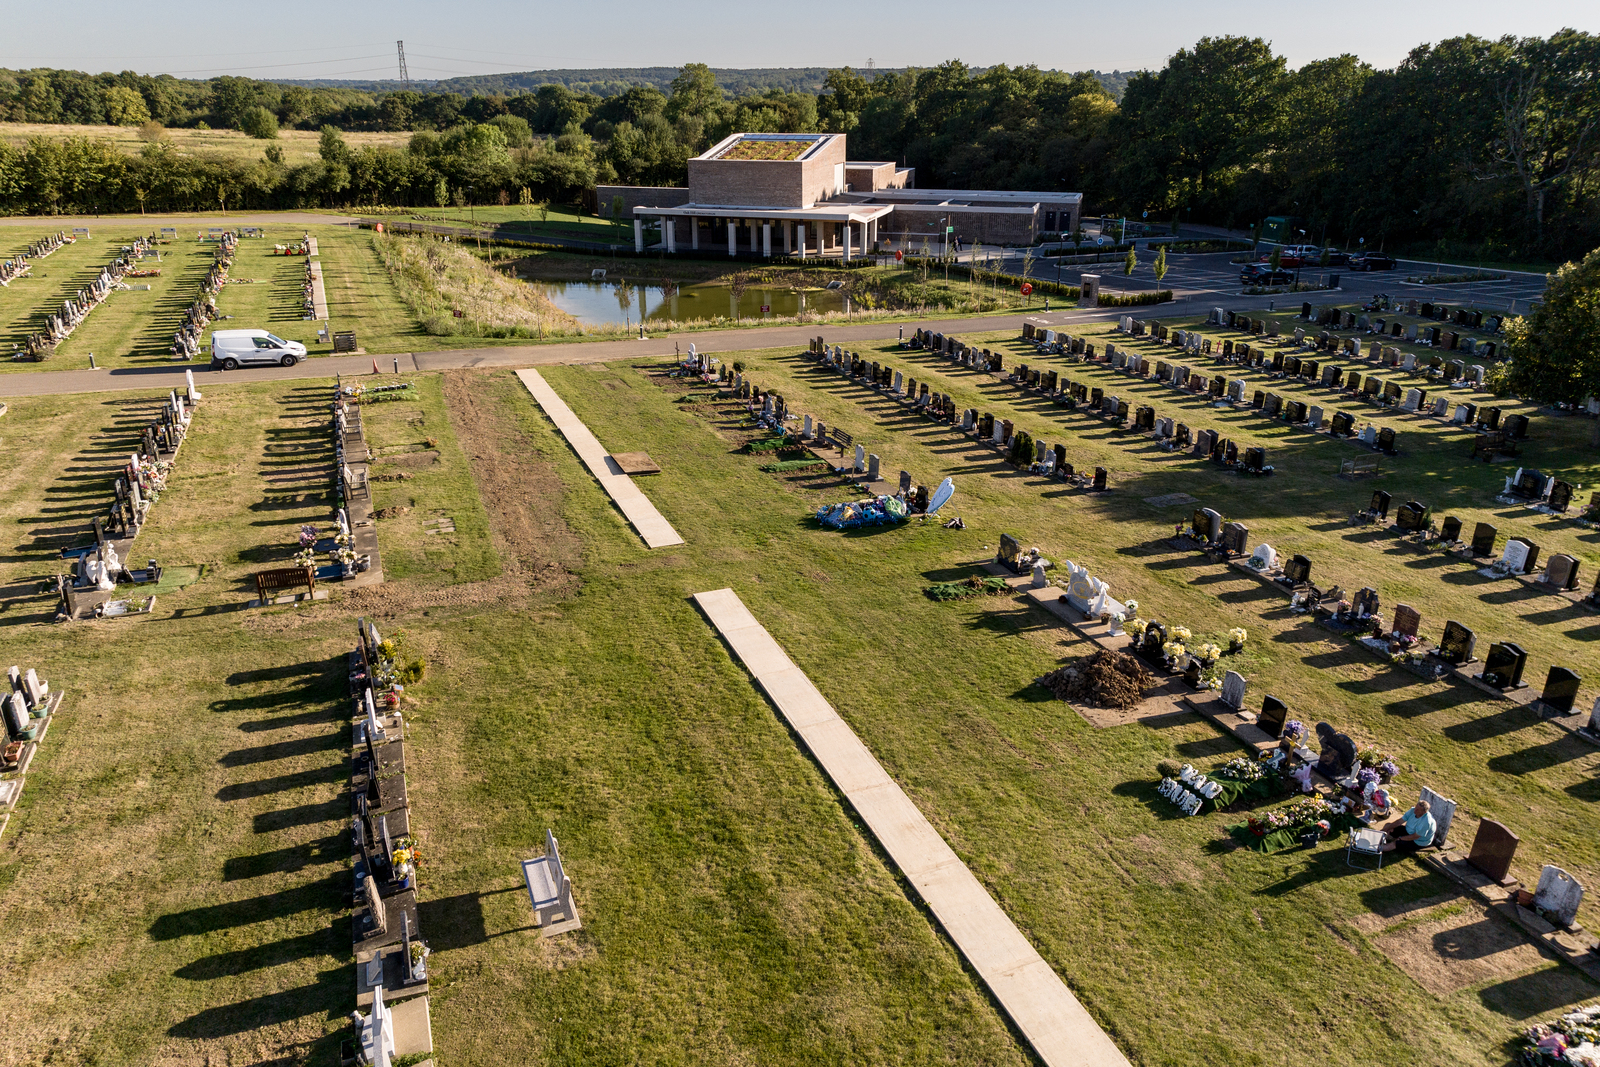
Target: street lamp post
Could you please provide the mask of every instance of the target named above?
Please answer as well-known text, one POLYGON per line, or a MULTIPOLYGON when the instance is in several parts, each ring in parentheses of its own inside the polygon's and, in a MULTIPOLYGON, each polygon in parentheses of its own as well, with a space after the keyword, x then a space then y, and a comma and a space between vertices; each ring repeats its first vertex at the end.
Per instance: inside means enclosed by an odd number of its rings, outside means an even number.
POLYGON ((1295 231, 1302 237, 1301 248, 1301 252, 1296 255, 1296 261, 1294 291, 1298 291, 1300 269, 1304 256, 1304 238, 1306 234, 1304 230, 1295 231))

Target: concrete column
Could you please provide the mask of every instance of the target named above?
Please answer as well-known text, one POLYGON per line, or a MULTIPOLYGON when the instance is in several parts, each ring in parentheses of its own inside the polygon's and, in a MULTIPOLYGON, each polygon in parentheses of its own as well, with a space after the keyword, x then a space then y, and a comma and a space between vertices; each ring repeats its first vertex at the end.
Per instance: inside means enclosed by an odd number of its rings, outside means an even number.
POLYGON ((851 224, 847 221, 842 224, 843 260, 848 263, 852 257, 852 243, 851 224))
POLYGON ((670 218, 663 219, 665 247, 667 252, 672 253, 676 252, 675 241, 675 220, 670 218))
POLYGON ((728 235, 728 253, 731 257, 736 255, 737 249, 737 220, 729 219, 727 231, 728 235))
POLYGON ((802 262, 806 257, 806 228, 804 223, 797 223, 796 226, 798 255, 802 262))
POLYGON ((634 228, 634 239, 636 252, 642 253, 644 249, 643 224, 641 219, 636 217, 633 224, 634 228))
POLYGON ((784 253, 791 253, 793 250, 792 244, 793 230, 793 223, 785 220, 782 225, 784 248, 784 253))
POLYGON ((764 257, 770 258, 772 254, 772 228, 770 222, 763 222, 762 227, 762 253, 764 257))
POLYGON ((699 250, 699 231, 698 218, 692 217, 687 221, 689 221, 691 232, 691 246, 693 250, 699 250))

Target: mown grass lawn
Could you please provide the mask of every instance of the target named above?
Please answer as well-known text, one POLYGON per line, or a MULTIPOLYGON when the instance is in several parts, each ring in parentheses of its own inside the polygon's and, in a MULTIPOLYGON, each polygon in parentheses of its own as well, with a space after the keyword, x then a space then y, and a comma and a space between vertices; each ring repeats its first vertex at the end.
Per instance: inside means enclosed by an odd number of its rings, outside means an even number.
MULTIPOLYGON (((1554 661, 1596 678, 1595 615, 1343 523, 1377 485, 1472 522, 1479 516, 1597 566, 1594 533, 1492 501, 1507 468, 1470 463, 1461 431, 1398 419, 1403 451, 1375 481, 1335 477, 1353 447, 1095 369, 1037 358, 996 334, 1009 362, 1040 363, 1271 452, 1275 478, 1246 480, 891 342, 859 349, 1067 450, 1078 467, 1108 466, 1114 491, 1097 498, 1009 469, 991 452, 817 367, 794 349, 722 354, 802 411, 849 430, 885 463, 930 485, 953 474, 965 532, 927 523, 845 536, 814 528, 816 505, 857 495, 833 473, 762 474, 763 457, 739 454, 738 411, 626 363, 547 368, 545 376, 612 451, 648 450, 665 471, 640 483, 688 544, 649 553, 508 371, 422 380, 421 400, 370 409, 368 434, 403 480, 376 482, 380 539, 397 572, 390 583, 303 609, 237 610, 248 573, 328 505, 314 484, 291 491, 268 478, 296 458, 268 446, 319 442, 326 383, 213 387, 138 555, 207 568, 147 619, 51 626, 35 588, 110 490, 107 474, 154 397, 18 399, 0 429, 18 464, 0 476, 0 519, 18 538, 3 572, 12 654, 70 693, 0 847, 0 898, 22 941, 5 965, 18 1056, 76 1061, 203 1062, 203 1056, 324 1063, 354 995, 344 938, 346 772, 338 664, 357 614, 370 614, 430 662, 408 710, 413 821, 424 843, 423 930, 434 946, 434 1034, 444 1063, 1025 1062, 1002 1018, 687 598, 729 585, 815 681, 1136 1064, 1303 1062, 1309 1041, 1327 1063, 1498 1064, 1518 1028, 1598 991, 1580 974, 1547 961, 1435 996, 1381 953, 1366 917, 1448 891, 1410 860, 1356 873, 1335 846, 1265 857, 1230 846, 1222 814, 1182 820, 1153 791, 1162 758, 1214 765, 1240 749, 1194 715, 1098 730, 1031 682, 1080 648, 1019 599, 935 604, 922 591, 993 555, 1001 532, 1090 566, 1152 617, 1213 637, 1242 624, 1251 701, 1275 692, 1305 721, 1324 720, 1399 757, 1401 798, 1426 784, 1462 802, 1454 837, 1468 842, 1476 817, 1497 817, 1523 837, 1515 872, 1528 883, 1551 861, 1594 884, 1600 859, 1589 825, 1600 753, 1522 710, 1395 671, 1288 612, 1274 592, 1163 543, 1190 508, 1156 508, 1144 498, 1186 491, 1286 552, 1310 555, 1318 578, 1415 604, 1434 638, 1448 617, 1529 648, 1535 685, 1554 661), (557 942, 532 938, 516 862, 536 852, 546 826, 560 835, 587 929, 557 942), (454 518, 454 536, 425 532, 441 511, 454 518)), ((1592 482, 1586 422, 1538 413, 1522 461, 1592 482)))

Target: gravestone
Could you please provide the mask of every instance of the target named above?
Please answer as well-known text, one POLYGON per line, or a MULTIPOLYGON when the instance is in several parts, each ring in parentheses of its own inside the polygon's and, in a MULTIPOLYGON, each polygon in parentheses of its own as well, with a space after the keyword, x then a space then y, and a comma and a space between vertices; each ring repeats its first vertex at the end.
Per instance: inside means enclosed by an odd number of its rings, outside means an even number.
POLYGON ((1467 859, 1468 863, 1495 882, 1503 886, 1511 883, 1510 870, 1519 842, 1518 836, 1501 823, 1491 819, 1481 819, 1467 859))
POLYGON ((1319 430, 1322 425, 1324 414, 1324 409, 1319 406, 1313 406, 1309 408, 1306 417, 1306 423, 1312 430, 1319 430))
POLYGON ((1393 456, 1397 450, 1397 434, 1392 428, 1384 427, 1378 431, 1375 444, 1378 449, 1393 456))
POLYGON ((1284 564, 1284 575, 1287 580, 1296 585, 1309 582, 1311 573, 1311 562, 1305 555, 1297 554, 1284 564))
POLYGON ((1435 823, 1435 831, 1431 846, 1440 849, 1446 848, 1448 831, 1452 823, 1457 807, 1457 803, 1438 794, 1428 787, 1423 787, 1419 792, 1419 800, 1427 802, 1435 823))
POLYGON ((1527 652, 1514 643, 1502 642, 1492 644, 1485 658, 1482 672, 1477 678, 1485 684, 1499 690, 1526 688, 1526 683, 1521 680, 1527 661, 1527 652))
POLYGON ((1557 513, 1564 513, 1568 510, 1575 486, 1564 481, 1557 480, 1551 488, 1548 501, 1548 505, 1551 511, 1557 513))
POLYGON ((1582 679, 1573 670, 1555 665, 1550 669, 1540 700, 1544 705, 1561 714, 1570 714, 1577 699, 1582 679))
POLYGON ((1562 927, 1570 927, 1574 924, 1584 893, 1583 886, 1569 873, 1553 865, 1544 865, 1535 894, 1534 906, 1562 927))
MULTIPOLYGON (((1276 740, 1282 733, 1284 724, 1287 718, 1288 708, 1284 702, 1272 695, 1265 695, 1262 708, 1257 718, 1257 726, 1276 740)), ((1243 695, 1243 679, 1241 679, 1241 700, 1243 695)))
POLYGON ((1268 573, 1276 569, 1278 565, 1278 559, 1276 551, 1268 543, 1262 543, 1256 547, 1251 556, 1251 563, 1255 568, 1263 573, 1268 573))
POLYGON ((1315 728, 1318 739, 1321 744, 1321 752, 1316 765, 1317 770, 1329 779, 1336 781, 1350 775, 1356 759, 1356 746, 1347 735, 1337 732, 1327 722, 1318 722, 1315 728))
POLYGON ((1173 441, 1175 449, 1181 449, 1187 447, 1191 442, 1191 431, 1185 424, 1177 424, 1173 431, 1173 441))
POLYGON ((1461 519, 1449 515, 1443 522, 1441 528, 1441 539, 1450 545, 1460 541, 1460 535, 1462 526, 1461 519))
POLYGON ((1102 467, 1096 467, 1093 486, 1095 491, 1103 491, 1107 490, 1108 474, 1106 468, 1102 467))
POLYGON ((1503 561, 1515 574, 1529 574, 1534 571, 1540 548, 1526 538, 1518 536, 1508 541, 1503 561), (1519 551, 1513 552, 1513 545, 1521 546, 1519 551))
POLYGON ((1400 407, 1403 412, 1412 413, 1416 412, 1425 399, 1425 393, 1421 390, 1412 388, 1407 390, 1405 398, 1400 407))
POLYGON ((1578 586, 1579 560, 1567 554, 1556 554, 1550 558, 1546 568, 1545 581, 1556 588, 1563 590, 1575 590, 1578 586))
POLYGON ((1237 522, 1230 522, 1224 525, 1221 541, 1224 549, 1231 553, 1241 555, 1246 551, 1248 543, 1249 528, 1237 522))
POLYGON ((1475 636, 1472 630, 1453 620, 1446 623, 1436 654, 1447 662, 1457 666, 1474 662, 1475 636))
POLYGON ((1426 530, 1428 526, 1430 517, 1430 510, 1427 505, 1414 501, 1409 501, 1398 510, 1396 524, 1400 529, 1415 532, 1426 530))
POLYGON ((1512 438, 1517 440, 1526 439, 1529 421, 1527 416, 1520 414, 1512 414, 1504 419, 1505 428, 1512 438))
POLYGON ((1333 436, 1346 437, 1352 435, 1354 420, 1352 416, 1344 412, 1336 412, 1332 419, 1331 432, 1333 436))
POLYGON ((996 562, 1016 573, 1020 565, 1021 551, 1019 542, 1011 535, 1003 533, 1000 538, 1000 547, 996 562))
POLYGON ((1221 693, 1221 699, 1223 703, 1236 710, 1242 709, 1247 686, 1246 679, 1237 672, 1230 670, 1225 673, 1221 693))
POLYGON ((1406 604, 1398 604, 1395 609, 1393 624, 1393 632, 1407 637, 1418 638, 1422 616, 1416 609, 1406 604))
POLYGON ((1351 611, 1357 618, 1364 619, 1379 613, 1380 603, 1376 590, 1370 587, 1364 587, 1356 593, 1351 602, 1351 611))
POLYGON ((1390 493, 1382 490, 1373 492, 1369 506, 1369 512, 1381 521, 1386 520, 1392 498, 1390 493))
POLYGON ((1497 536, 1497 527, 1480 521, 1475 527, 1471 544, 1471 553, 1473 557, 1485 557, 1492 556, 1494 546, 1497 536))

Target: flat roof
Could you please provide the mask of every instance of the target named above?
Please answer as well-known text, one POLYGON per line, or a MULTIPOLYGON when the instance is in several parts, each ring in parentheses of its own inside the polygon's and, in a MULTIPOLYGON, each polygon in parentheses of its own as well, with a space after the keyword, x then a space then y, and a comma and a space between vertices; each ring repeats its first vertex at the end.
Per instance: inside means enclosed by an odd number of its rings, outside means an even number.
POLYGON ((870 221, 885 216, 894 210, 893 205, 878 205, 840 201, 830 201, 807 208, 748 205, 723 205, 692 204, 664 206, 638 206, 633 209, 635 215, 690 217, 746 218, 803 221, 844 221, 859 222, 870 221))
POLYGON ((921 188, 901 190, 877 190, 870 193, 845 194, 897 200, 915 200, 954 205, 964 203, 969 204, 986 201, 998 201, 1025 204, 1048 202, 1082 202, 1082 193, 1000 190, 966 190, 921 188))

